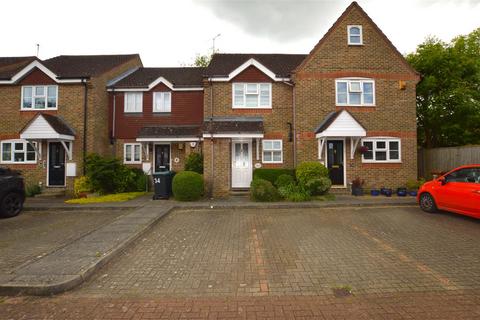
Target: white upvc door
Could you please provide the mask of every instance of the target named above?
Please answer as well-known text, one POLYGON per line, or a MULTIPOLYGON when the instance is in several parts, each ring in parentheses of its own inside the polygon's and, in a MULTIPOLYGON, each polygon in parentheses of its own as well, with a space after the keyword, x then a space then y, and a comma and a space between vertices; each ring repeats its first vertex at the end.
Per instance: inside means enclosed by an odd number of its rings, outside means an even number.
POLYGON ((251 140, 232 140, 232 188, 249 188, 252 178, 253 171, 252 170, 252 150, 251 146, 252 146, 251 140))

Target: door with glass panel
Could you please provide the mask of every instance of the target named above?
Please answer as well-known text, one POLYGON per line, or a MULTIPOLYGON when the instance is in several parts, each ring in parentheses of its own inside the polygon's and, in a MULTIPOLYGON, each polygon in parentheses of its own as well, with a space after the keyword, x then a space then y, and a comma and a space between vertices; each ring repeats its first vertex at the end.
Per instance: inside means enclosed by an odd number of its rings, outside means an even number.
POLYGON ((252 169, 251 146, 251 141, 232 141, 232 188, 249 188, 252 178, 252 169))

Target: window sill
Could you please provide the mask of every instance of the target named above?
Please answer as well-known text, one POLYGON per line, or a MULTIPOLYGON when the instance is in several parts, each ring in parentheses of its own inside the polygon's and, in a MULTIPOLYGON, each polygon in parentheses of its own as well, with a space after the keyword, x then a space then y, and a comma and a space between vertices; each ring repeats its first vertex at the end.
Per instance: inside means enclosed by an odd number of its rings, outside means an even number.
POLYGON ((172 114, 171 110, 170 112, 152 112, 153 115, 166 116, 168 116, 172 114))
POLYGON ((127 162, 125 161, 122 163, 127 164, 142 164, 142 161, 138 162, 127 162))
POLYGON ((375 104, 369 105, 371 104, 367 105, 361 105, 345 104, 336 104, 336 107, 340 107, 338 108, 345 107, 350 107, 367 108, 375 108, 376 106, 375 104))
POLYGON ((4 161, 0 162, 0 164, 11 165, 28 165, 37 164, 37 161, 33 162, 2 162, 4 161))
POLYGON ((238 107, 232 106, 232 109, 242 109, 257 110, 272 109, 272 107, 270 106, 254 107, 238 107))
POLYGON ((364 46, 364 44, 362 43, 357 44, 353 43, 348 43, 348 46, 359 47, 364 46))
POLYGON ((401 161, 363 161, 362 159, 362 163, 371 164, 400 164, 403 162, 401 161))
POLYGON ((33 112, 50 111, 58 111, 58 108, 44 108, 40 109, 28 108, 21 108, 20 111, 33 112))
POLYGON ((144 113, 142 112, 124 112, 125 115, 141 115, 144 113))
POLYGON ((271 162, 266 162, 262 161, 262 164, 283 164, 283 161, 271 162))

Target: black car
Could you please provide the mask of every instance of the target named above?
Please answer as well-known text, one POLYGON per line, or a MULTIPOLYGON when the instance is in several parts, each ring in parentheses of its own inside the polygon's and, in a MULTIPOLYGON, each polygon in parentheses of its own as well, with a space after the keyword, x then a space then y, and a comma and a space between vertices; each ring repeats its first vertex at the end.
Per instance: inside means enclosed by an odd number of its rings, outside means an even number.
POLYGON ((0 216, 8 218, 13 217, 19 214, 23 208, 23 204, 25 199, 25 195, 24 182, 23 178, 18 172, 3 168, 0 168, 0 216))

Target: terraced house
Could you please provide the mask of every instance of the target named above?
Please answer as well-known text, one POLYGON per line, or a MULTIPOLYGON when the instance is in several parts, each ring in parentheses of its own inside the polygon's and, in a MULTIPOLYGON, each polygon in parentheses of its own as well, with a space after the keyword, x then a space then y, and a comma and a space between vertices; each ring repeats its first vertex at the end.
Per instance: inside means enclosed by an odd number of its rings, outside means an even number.
POLYGON ((264 54, 215 54, 206 72, 204 99, 204 140, 205 176, 210 192, 215 196, 224 196, 236 189, 249 188, 253 168, 292 168, 304 161, 319 161, 328 166, 334 189, 346 190, 350 182, 357 177, 365 180, 367 187, 395 187, 416 178, 416 122, 415 89, 419 77, 378 27, 357 3, 353 2, 339 18, 308 55, 264 54))
POLYGON ((31 181, 38 181, 49 187, 71 187, 71 178, 82 173, 83 156, 87 153, 112 154, 122 159, 125 164, 141 168, 148 174, 169 170, 184 170, 185 158, 191 152, 204 153, 204 175, 208 194, 217 197, 228 196, 232 191, 249 189, 254 168, 294 168, 303 161, 319 161, 328 167, 333 185, 337 190, 348 190, 349 183, 356 177, 365 180, 367 187, 396 187, 416 177, 416 122, 415 89, 419 77, 379 28, 357 3, 353 2, 308 54, 215 54, 207 68, 143 68, 139 56, 62 56, 44 61, 33 58, 0 58, 0 105, 3 115, 0 121, 1 164, 24 171, 31 181))
POLYGON ((43 61, 35 57, 16 57, 0 58, 0 109, 2 115, 0 121, 0 166, 21 171, 26 179, 26 184, 41 184, 45 192, 64 193, 67 190, 72 190, 74 177, 84 174, 84 157, 88 153, 110 154, 110 135, 108 131, 108 95, 106 89, 108 82, 143 65, 137 54, 130 55, 78 56, 59 56, 43 61))

